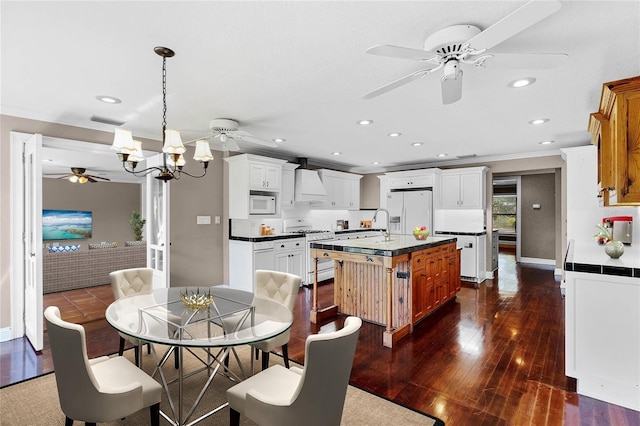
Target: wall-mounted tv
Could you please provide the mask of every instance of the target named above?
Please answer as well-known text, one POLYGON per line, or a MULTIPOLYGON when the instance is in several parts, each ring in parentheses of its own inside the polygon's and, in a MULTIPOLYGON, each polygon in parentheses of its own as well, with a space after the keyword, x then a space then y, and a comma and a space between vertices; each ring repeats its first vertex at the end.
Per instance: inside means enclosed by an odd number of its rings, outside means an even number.
POLYGON ((58 240, 81 239, 87 239, 92 237, 92 211, 58 210, 48 210, 44 209, 42 215, 42 221, 43 229, 42 236, 43 240, 58 240))

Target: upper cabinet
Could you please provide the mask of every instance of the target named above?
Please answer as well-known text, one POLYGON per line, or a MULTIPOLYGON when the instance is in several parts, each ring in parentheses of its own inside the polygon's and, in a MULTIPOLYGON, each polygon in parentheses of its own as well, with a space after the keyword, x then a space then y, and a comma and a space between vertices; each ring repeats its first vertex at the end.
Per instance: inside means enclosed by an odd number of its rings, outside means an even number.
POLYGON ((598 147, 598 179, 604 206, 625 205, 640 205, 640 76, 607 83, 603 85, 599 111, 590 115, 589 130, 592 135, 592 143, 598 147))
MULTIPOLYGON (((229 164, 229 217, 233 219, 247 219, 250 215, 250 198, 251 194, 260 195, 271 195, 277 198, 275 203, 279 203, 282 178, 282 167, 287 161, 248 154, 241 154, 223 159, 229 164)), ((281 208, 277 208, 275 215, 279 214, 281 208)))
POLYGON ((250 174, 250 189, 262 191, 279 191, 281 183, 282 166, 279 164, 276 165, 267 163, 253 162, 249 162, 250 174))
POLYGON ((486 174, 488 171, 488 167, 473 167, 469 168, 442 170, 440 177, 440 209, 486 209, 486 199, 485 195, 486 187, 486 174))
POLYGON ((289 209, 294 208, 295 204, 295 170, 298 166, 297 164, 289 163, 282 164, 281 196, 280 199, 280 204, 282 209, 289 209))
POLYGON ((359 210, 360 206, 360 183, 361 175, 354 174, 325 169, 319 169, 318 173, 327 193, 327 199, 323 204, 324 208, 332 209, 353 210, 359 210))
POLYGON ((417 170, 406 172, 396 172, 386 173, 386 175, 389 179, 389 185, 390 189, 407 189, 432 188, 435 184, 435 171, 432 169, 427 169, 423 170, 417 170))

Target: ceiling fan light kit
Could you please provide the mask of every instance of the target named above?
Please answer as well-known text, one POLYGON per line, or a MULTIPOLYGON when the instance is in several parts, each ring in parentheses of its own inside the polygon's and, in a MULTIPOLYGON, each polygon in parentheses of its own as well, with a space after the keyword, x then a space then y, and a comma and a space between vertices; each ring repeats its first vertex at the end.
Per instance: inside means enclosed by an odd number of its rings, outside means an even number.
POLYGON ((488 50, 541 21, 559 10, 562 4, 558 0, 530 1, 496 23, 482 31, 476 26, 465 24, 451 26, 440 30, 429 36, 424 43, 424 50, 388 45, 378 45, 367 49, 366 53, 382 56, 415 60, 428 66, 361 96, 364 99, 371 99, 442 69, 441 86, 443 104, 455 103, 462 98, 463 65, 470 65, 476 68, 485 68, 485 63, 491 66, 551 68, 559 65, 567 58, 566 54, 509 54, 489 53, 488 50))
POLYGON ((194 160, 201 162, 203 166, 203 172, 199 175, 190 174, 182 169, 186 163, 183 155, 186 151, 179 132, 172 129, 167 129, 166 118, 167 105, 166 98, 166 59, 175 55, 174 51, 166 47, 155 47, 154 52, 163 58, 162 69, 163 113, 162 129, 163 145, 162 152, 164 153, 162 166, 155 166, 136 171, 136 166, 143 158, 141 142, 133 140, 132 133, 124 129, 115 129, 112 149, 116 150, 119 158, 122 162, 124 170, 138 176, 145 176, 154 172, 158 172, 155 178, 166 182, 173 179, 178 179, 184 174, 191 177, 198 178, 205 176, 209 161, 214 159, 207 140, 197 140, 194 160))

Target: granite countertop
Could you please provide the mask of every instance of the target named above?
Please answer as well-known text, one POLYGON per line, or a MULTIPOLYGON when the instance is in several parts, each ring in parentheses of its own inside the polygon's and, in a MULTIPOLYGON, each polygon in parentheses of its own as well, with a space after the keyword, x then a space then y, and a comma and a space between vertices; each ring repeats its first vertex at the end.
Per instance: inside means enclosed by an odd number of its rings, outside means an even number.
POLYGON ((594 240, 570 240, 565 258, 564 267, 565 271, 583 272, 599 274, 623 276, 640 278, 640 245, 624 245, 624 253, 619 259, 612 259, 605 253, 604 246, 600 246, 594 240))
POLYGON ((349 229, 337 230, 333 232, 337 235, 350 233, 367 232, 383 232, 384 230, 385 229, 377 228, 355 228, 351 229, 352 228, 349 229))
POLYGON ((429 237, 424 240, 417 240, 411 235, 391 235, 391 241, 384 242, 384 237, 380 236, 356 239, 333 241, 335 240, 312 242, 310 246, 311 248, 354 253, 384 256, 391 257, 426 249, 449 243, 456 242, 456 238, 452 237, 429 237))
POLYGON ((438 235, 450 235, 471 236, 477 236, 486 235, 487 233, 486 231, 474 232, 468 232, 448 231, 437 231, 433 234, 438 235))
POLYGON ((238 235, 229 237, 229 240, 233 240, 250 242, 254 242, 271 241, 287 239, 301 238, 305 239, 304 235, 297 233, 280 233, 282 234, 259 236, 240 236, 238 235))

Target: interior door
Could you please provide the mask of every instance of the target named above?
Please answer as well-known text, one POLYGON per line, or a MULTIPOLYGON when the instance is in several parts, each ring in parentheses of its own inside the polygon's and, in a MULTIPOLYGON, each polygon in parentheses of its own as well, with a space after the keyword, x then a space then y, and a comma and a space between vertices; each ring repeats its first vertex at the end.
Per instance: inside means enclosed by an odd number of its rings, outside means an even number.
MULTIPOLYGON (((150 173, 146 178, 143 192, 145 197, 144 210, 144 216, 146 220, 144 231, 145 239, 147 243, 147 267, 154 269, 153 288, 164 288, 170 286, 170 208, 170 183, 154 178, 158 173, 150 173)), ((159 154, 153 157, 146 159, 147 167, 159 166, 163 164, 163 154, 159 154)))
POLYGON ((36 134, 30 136, 24 143, 24 173, 23 182, 24 206, 23 229, 24 249, 23 253, 24 265, 24 320, 25 334, 36 351, 43 350, 43 293, 42 270, 42 165, 41 161, 42 141, 42 135, 36 134))

